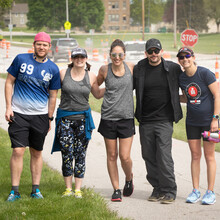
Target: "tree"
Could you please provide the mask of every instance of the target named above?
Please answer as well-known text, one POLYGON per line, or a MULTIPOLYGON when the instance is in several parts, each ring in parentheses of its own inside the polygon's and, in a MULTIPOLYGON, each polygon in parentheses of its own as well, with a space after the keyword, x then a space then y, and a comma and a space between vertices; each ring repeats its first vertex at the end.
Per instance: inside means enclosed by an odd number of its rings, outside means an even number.
MULTIPOLYGON (((39 30, 44 26, 54 30, 60 30, 63 26, 66 20, 66 0, 43 0, 45 1, 37 0, 28 0, 29 11, 28 16, 28 20, 29 20, 27 24, 29 28, 34 28, 35 30, 39 30)), ((100 30, 104 17, 104 8, 103 4, 101 0, 75 0, 73 1, 69 1, 69 20, 73 27, 77 26, 82 27, 86 30, 93 29, 100 30)))
MULTIPOLYGON (((191 28, 196 30, 197 31, 209 30, 207 25, 208 21, 207 17, 207 13, 204 6, 204 0, 177 0, 177 27, 181 33, 185 28, 191 28)), ((165 9, 163 20, 166 22, 173 22, 173 9, 174 1, 172 0, 168 0, 165 9)))
POLYGON ((217 27, 217 32, 219 32, 220 31, 219 27, 220 29, 220 7, 219 0, 215 0, 209 1, 211 0, 205 0, 205 5, 209 19, 210 21, 210 19, 214 19, 216 23, 217 27))
MULTIPOLYGON (((144 3, 145 8, 144 9, 145 11, 145 24, 149 24, 146 21, 149 21, 151 23, 156 23, 160 21, 162 21, 162 19, 164 12, 164 6, 165 4, 163 0, 145 0, 145 5, 144 3)), ((138 23, 141 24, 142 22, 142 1, 140 0, 133 0, 130 6, 131 17, 133 21, 134 24, 138 23)))
POLYGON ((98 31, 102 30, 100 28, 103 22, 104 18, 104 6, 102 1, 100 0, 74 0, 76 1, 72 1, 70 7, 70 13, 74 15, 70 17, 70 21, 74 26, 78 26, 84 27, 86 31, 89 31, 91 29, 96 29, 94 30, 98 31))
POLYGON ((13 1, 14 0, 0 0, 0 8, 3 9, 10 8, 13 1))
POLYGON ((0 0, 0 28, 3 27, 5 27, 5 25, 4 21, 3 16, 6 12, 7 9, 10 8, 13 1, 14 0, 0 0))

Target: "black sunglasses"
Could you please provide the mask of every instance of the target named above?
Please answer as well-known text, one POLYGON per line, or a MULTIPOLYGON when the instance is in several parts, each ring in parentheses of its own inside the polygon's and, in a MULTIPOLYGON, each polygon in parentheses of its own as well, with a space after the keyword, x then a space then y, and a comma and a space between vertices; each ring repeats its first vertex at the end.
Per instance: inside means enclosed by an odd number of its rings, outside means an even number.
POLYGON ((191 57, 193 55, 189 54, 187 54, 183 56, 179 56, 179 58, 178 56, 179 60, 183 60, 185 57, 187 59, 191 57))
POLYGON ((155 48, 157 49, 152 49, 151 51, 151 49, 146 52, 151 55, 151 53, 152 55, 154 51, 155 54, 159 54, 160 50, 161 49, 155 48))

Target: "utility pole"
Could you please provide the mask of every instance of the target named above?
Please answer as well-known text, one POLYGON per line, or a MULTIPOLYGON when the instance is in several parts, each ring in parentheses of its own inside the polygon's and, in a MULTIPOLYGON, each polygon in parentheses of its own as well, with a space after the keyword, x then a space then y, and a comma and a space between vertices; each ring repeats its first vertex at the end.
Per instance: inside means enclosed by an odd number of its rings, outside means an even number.
POLYGON ((142 0, 142 39, 144 42, 144 34, 145 28, 144 15, 144 0, 142 0))
MULTIPOLYGON (((68 0, 66 0, 66 21, 69 21, 69 17, 68 6, 68 0)), ((69 38, 69 31, 67 29, 67 38, 69 38)))
POLYGON ((177 44, 176 41, 176 32, 177 18, 177 2, 178 1, 174 0, 174 47, 175 49, 177 44))

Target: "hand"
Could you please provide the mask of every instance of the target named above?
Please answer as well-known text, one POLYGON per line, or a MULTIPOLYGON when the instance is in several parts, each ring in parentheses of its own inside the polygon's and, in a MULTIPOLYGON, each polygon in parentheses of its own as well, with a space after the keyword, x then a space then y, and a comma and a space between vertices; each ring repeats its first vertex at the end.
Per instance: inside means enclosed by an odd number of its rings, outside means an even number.
POLYGON ((14 112, 10 109, 11 110, 6 110, 5 115, 5 117, 6 121, 11 122, 13 121, 14 116, 14 112))
POLYGON ((220 130, 219 129, 219 124, 218 119, 213 118, 213 119, 210 126, 210 131, 213 132, 220 130))

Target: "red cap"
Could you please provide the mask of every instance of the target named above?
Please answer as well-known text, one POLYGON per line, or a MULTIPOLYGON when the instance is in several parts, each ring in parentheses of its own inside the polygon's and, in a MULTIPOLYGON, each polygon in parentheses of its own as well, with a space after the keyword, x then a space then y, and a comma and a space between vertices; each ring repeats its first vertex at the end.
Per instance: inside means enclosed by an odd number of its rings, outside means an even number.
POLYGON ((41 41, 51 43, 51 39, 49 35, 50 34, 48 34, 44 32, 38 32, 40 33, 36 34, 34 41, 34 42, 37 41, 41 41))

